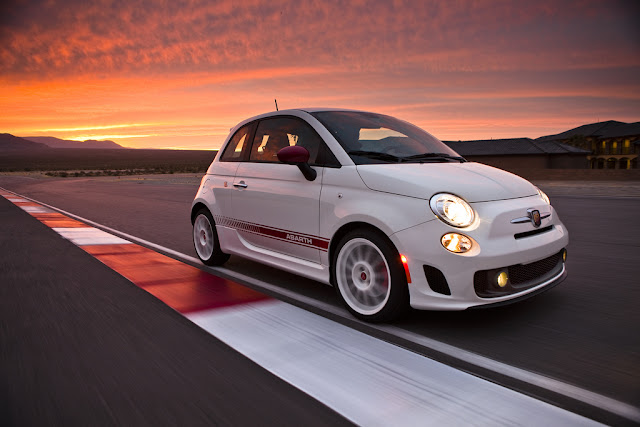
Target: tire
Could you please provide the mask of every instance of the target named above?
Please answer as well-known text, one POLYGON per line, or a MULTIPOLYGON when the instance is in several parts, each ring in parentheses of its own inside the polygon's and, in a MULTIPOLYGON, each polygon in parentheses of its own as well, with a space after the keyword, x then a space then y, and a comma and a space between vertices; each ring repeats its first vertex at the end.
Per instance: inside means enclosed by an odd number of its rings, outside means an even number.
POLYGON ((193 240, 196 253, 203 263, 210 266, 218 266, 223 264, 229 259, 230 255, 223 253, 220 248, 220 244, 212 215, 206 208, 202 208, 197 213, 194 219, 193 228, 193 240))
POLYGON ((332 283, 347 309, 356 317, 369 322, 385 322, 399 318, 408 311, 409 305, 408 287, 405 270, 401 263, 399 253, 390 241, 380 234, 366 229, 359 229, 350 232, 341 239, 334 253, 331 266, 331 275, 332 283))

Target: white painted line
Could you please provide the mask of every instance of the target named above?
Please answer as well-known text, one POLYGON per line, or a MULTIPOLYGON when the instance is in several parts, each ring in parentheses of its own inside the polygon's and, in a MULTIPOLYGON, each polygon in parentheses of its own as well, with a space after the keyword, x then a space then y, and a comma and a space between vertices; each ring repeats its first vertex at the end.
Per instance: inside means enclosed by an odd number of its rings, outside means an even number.
MULTIPOLYGON (((463 349, 390 325, 365 323, 353 318, 352 321, 406 340, 416 344, 478 367, 518 380, 575 400, 604 410, 640 424, 640 408, 594 392, 539 374, 515 367, 463 349)), ((257 288, 267 289, 277 295, 282 295, 318 308, 326 312, 342 317, 349 316, 346 310, 318 300, 304 296, 261 280, 221 267, 209 267, 210 270, 222 272, 228 276, 252 285, 257 288)))
POLYGON ((90 245, 128 244, 131 244, 131 242, 98 229, 90 227, 78 227, 74 228, 51 228, 66 239, 71 241, 79 246, 90 245))
POLYGON ((29 213, 54 213, 54 211, 50 209, 40 206, 26 206, 16 205, 18 206, 25 211, 29 213))
POLYGON ((432 360, 281 301, 268 301, 222 309, 216 309, 190 314, 186 317, 255 362, 359 425, 422 425, 426 426, 459 425, 599 425, 594 421, 432 360))
MULTIPOLYGON (((598 408, 640 424, 640 408, 582 388, 532 372, 517 368, 495 360, 464 350, 460 348, 389 325, 377 325, 365 324, 369 327, 378 329, 454 358, 465 362, 538 387, 543 389, 598 408)), ((230 278, 249 283, 257 288, 267 289, 277 295, 282 295, 344 318, 346 311, 332 305, 295 293, 283 288, 223 267, 207 267, 210 271, 223 273, 230 278)), ((198 259, 131 235, 102 225, 90 220, 35 200, 30 200, 86 223, 108 231, 137 243, 153 248, 188 262, 203 265, 198 259)), ((352 321, 363 323, 353 318, 352 321)))
POLYGON ((640 424, 640 409, 634 406, 588 390, 548 377, 490 359, 486 357, 399 328, 392 325, 373 325, 373 327, 398 337, 406 339, 421 346, 432 349, 473 365, 486 369, 559 394, 607 411, 640 424))
MULTIPOLYGON (((145 240, 109 227, 103 225, 83 217, 33 199, 26 200, 24 201, 34 202, 60 213, 97 228, 123 238, 128 243, 135 242, 171 255, 179 259, 181 259, 191 263, 203 265, 199 259, 145 240)), ((9 191, 0 187, 0 190, 9 191)))

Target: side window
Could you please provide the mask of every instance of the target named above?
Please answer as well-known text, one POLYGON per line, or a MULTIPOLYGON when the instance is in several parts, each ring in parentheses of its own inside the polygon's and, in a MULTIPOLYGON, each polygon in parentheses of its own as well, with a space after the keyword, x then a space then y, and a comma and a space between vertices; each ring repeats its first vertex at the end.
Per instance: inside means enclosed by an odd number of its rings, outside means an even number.
POLYGON ((319 156, 320 148, 324 146, 324 143, 314 130, 306 123, 300 119, 289 117, 277 117, 263 120, 258 125, 251 149, 250 160, 260 162, 278 162, 277 156, 277 152, 284 147, 297 145, 305 147, 309 151, 310 155, 309 164, 316 164, 319 156))
POLYGON ((221 157, 220 161, 241 161, 243 156, 243 152, 245 147, 248 143, 250 136, 252 124, 249 124, 244 126, 236 132, 226 147, 224 152, 221 157))

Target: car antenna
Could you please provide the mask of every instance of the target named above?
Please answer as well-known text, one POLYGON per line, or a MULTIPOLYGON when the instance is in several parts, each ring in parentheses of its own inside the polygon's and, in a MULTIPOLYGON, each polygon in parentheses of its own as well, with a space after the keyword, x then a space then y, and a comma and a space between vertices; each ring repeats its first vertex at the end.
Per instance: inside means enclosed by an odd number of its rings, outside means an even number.
POLYGON ((276 109, 276 111, 280 111, 278 109, 277 101, 278 100, 274 98, 276 109))

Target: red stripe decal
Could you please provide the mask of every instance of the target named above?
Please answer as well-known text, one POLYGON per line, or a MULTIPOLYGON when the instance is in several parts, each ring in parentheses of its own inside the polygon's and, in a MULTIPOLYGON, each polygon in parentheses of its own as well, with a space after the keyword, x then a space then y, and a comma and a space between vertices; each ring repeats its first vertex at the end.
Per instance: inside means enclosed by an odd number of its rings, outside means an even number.
POLYGON ((329 246, 329 239, 297 232, 270 227, 259 224, 251 223, 231 218, 219 216, 215 216, 216 224, 241 231, 272 238, 294 244, 318 249, 323 251, 327 251, 329 246))

